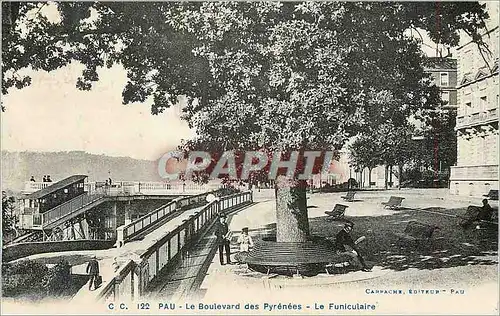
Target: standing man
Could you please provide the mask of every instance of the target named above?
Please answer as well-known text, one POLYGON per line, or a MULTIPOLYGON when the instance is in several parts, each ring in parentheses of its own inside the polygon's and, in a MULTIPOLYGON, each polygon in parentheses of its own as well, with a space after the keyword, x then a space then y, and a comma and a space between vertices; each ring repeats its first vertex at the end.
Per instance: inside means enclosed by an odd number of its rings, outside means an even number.
POLYGON ((351 233, 353 229, 354 223, 350 222, 346 222, 343 229, 338 233, 335 238, 335 248, 339 254, 346 254, 354 260, 358 260, 362 267, 362 271, 368 272, 372 270, 367 266, 356 245, 351 236, 351 233))
POLYGON ((225 249, 227 264, 231 264, 230 253, 230 237, 231 233, 229 230, 228 225, 226 221, 226 214, 221 214, 219 218, 220 220, 216 228, 215 234, 217 238, 217 242, 219 250, 219 254, 220 264, 224 266, 223 257, 223 252, 225 249))
POLYGON ((99 275, 99 264, 97 260, 95 255, 94 254, 89 262, 86 270, 90 277, 89 288, 92 292, 92 285, 94 285, 94 290, 98 288, 100 284, 97 284, 97 279, 99 275))

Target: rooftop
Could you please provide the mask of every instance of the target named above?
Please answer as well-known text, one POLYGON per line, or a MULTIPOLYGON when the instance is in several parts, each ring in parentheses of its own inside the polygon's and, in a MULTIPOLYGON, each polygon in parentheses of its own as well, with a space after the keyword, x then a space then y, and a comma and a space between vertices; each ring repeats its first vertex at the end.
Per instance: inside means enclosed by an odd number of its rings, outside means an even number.
POLYGON ((433 70, 433 69, 437 70, 442 69, 457 69, 457 60, 452 58, 432 57, 428 57, 424 62, 424 67, 429 70, 433 70))

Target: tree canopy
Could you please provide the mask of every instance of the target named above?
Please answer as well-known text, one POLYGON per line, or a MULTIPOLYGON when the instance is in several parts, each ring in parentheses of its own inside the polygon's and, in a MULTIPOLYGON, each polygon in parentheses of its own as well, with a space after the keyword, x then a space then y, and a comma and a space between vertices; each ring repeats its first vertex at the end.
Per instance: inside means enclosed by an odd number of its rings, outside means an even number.
POLYGON ((47 3, 3 2, 3 10, 11 13, 3 22, 3 72, 2 91, 5 95, 11 87, 21 88, 30 84, 30 79, 19 74, 25 68, 50 71, 77 60, 86 67, 76 83, 79 89, 91 89, 93 82, 99 80, 98 69, 121 64, 127 72, 128 81, 123 90, 123 103, 150 102, 152 114, 159 113, 176 102, 179 96, 186 96, 188 101, 184 117, 196 129, 201 141, 216 143, 225 149, 276 148, 285 149, 304 148, 339 149, 349 137, 379 122, 403 124, 408 116, 436 101, 437 93, 431 89, 422 67, 422 56, 417 39, 408 35, 407 29, 425 29, 434 41, 457 46, 459 30, 467 31, 477 43, 482 43, 479 35, 488 15, 479 3, 430 3, 272 2, 163 2, 159 3, 75 2, 54 2, 60 14, 59 19, 48 19, 44 13, 47 3))

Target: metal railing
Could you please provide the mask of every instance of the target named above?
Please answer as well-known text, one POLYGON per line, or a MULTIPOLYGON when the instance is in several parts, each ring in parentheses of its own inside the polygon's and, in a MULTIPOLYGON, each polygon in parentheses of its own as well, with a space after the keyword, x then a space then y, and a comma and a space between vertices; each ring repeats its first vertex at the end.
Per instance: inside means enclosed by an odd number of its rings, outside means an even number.
MULTIPOLYGON (((91 195, 84 193, 60 205, 45 212, 40 214, 42 218, 42 225, 46 225, 51 223, 61 218, 74 212, 83 207, 103 198, 103 195, 91 195)), ((33 224, 35 225, 35 219, 33 224)))
POLYGON ((229 210, 236 206, 240 206, 253 202, 252 192, 249 191, 219 198, 203 207, 200 211, 191 216, 175 229, 167 234, 153 245, 140 256, 140 262, 136 263, 131 259, 107 285, 106 285, 98 296, 98 300, 106 300, 115 301, 119 299, 139 297, 145 293, 149 285, 160 272, 161 270, 177 260, 184 251, 191 245, 193 241, 213 223, 219 213, 229 210))
POLYGON ((149 283, 158 275, 161 270, 180 255, 200 233, 206 229, 211 224, 218 214, 228 210, 234 207, 252 202, 252 192, 243 192, 220 198, 210 203, 204 207, 198 212, 191 216, 182 224, 172 231, 168 233, 145 252, 141 256, 142 260, 141 267, 141 288, 146 289, 149 283))
POLYGON ((112 278, 100 292, 97 297, 98 300, 111 301, 116 301, 120 296, 120 299, 131 300, 135 299, 133 298, 139 295, 139 287, 137 271, 137 264, 133 260, 129 260, 126 264, 119 269, 116 276, 112 278))
POLYGON ((185 206, 191 206, 197 204, 206 202, 206 196, 212 192, 206 192, 198 195, 180 198, 174 200, 130 223, 117 228, 117 245, 121 246, 130 239, 161 221, 167 216, 179 210, 185 206))

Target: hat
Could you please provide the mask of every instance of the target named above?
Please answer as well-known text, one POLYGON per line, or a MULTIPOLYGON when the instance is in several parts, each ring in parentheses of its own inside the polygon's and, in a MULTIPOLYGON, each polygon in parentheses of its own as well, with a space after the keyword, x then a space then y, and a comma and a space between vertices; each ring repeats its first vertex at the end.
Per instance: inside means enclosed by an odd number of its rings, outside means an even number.
POLYGON ((218 216, 221 218, 226 218, 227 216, 223 213, 218 216))
POLYGON ((242 232, 248 232, 249 228, 248 227, 244 227, 243 229, 242 227, 242 232))

